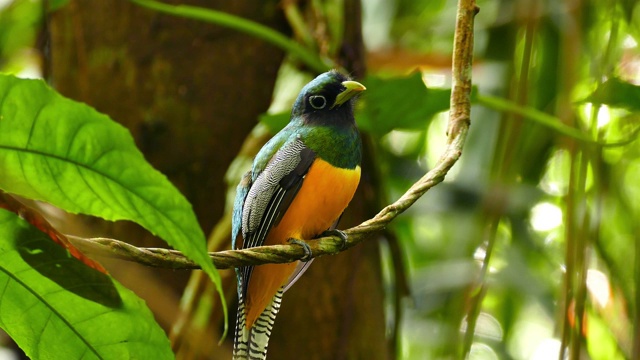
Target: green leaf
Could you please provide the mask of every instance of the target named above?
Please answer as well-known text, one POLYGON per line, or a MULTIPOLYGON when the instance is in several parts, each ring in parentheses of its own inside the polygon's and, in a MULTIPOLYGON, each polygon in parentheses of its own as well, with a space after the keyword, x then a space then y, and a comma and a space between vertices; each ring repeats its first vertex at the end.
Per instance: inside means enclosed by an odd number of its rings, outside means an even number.
MULTIPOLYGON (((109 220, 128 220, 136 222, 164 240, 200 265, 213 281, 223 299, 219 275, 207 254, 205 238, 190 204, 166 178, 147 163, 142 154, 136 147, 128 130, 86 105, 64 98, 39 80, 26 80, 0 74, 0 175, 0 189, 25 197, 50 203, 72 213, 82 213, 100 217, 109 220)), ((222 300, 223 310, 226 315, 226 303, 222 300)))
POLYGON ((599 86, 585 101, 606 105, 613 107, 624 108, 630 111, 635 112, 640 111, 640 86, 634 85, 623 81, 617 78, 610 78, 599 86))
POLYGON ((164 332, 155 321, 153 315, 142 300, 107 275, 87 267, 40 231, 8 210, 0 209, 0 293, 0 327, 10 335, 31 359, 173 359, 169 341, 164 332))
POLYGON ((427 88, 422 80, 421 74, 417 72, 407 77, 385 79, 374 76, 367 77, 362 83, 368 88, 361 100, 364 104, 363 111, 357 114, 356 118, 360 129, 379 135, 384 134, 394 129, 424 129, 432 117, 439 112, 446 111, 449 107, 450 89, 443 89, 427 88))

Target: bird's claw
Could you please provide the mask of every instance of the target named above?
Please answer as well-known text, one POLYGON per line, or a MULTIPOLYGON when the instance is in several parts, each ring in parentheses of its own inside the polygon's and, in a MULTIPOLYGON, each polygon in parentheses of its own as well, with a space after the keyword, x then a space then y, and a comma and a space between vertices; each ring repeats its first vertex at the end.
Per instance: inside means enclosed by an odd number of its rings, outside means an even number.
POLYGON ((325 230, 321 235, 321 237, 330 236, 335 236, 339 238, 341 240, 340 249, 341 251, 346 246, 348 237, 346 233, 340 230, 336 229, 325 230))
POLYGON ((304 250, 305 254, 300 260, 300 261, 307 262, 312 259, 312 251, 310 247, 305 241, 301 241, 296 239, 290 239, 289 242, 290 243, 296 244, 302 246, 304 250))

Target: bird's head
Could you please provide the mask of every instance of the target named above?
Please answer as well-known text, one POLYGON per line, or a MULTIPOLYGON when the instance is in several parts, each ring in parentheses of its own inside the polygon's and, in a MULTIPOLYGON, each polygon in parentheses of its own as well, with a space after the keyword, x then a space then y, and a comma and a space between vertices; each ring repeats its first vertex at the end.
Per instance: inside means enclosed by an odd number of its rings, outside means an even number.
POLYGON ((301 119, 306 123, 339 123, 344 122, 353 123, 353 109, 354 97, 366 89, 362 84, 351 80, 346 76, 334 70, 324 73, 320 75, 303 87, 294 104, 292 112, 292 119, 301 119))

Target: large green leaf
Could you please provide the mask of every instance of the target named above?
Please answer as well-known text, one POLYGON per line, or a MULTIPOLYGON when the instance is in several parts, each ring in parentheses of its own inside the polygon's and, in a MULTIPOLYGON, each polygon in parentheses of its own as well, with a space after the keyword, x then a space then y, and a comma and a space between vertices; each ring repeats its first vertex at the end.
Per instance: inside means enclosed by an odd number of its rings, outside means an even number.
POLYGON ((141 299, 107 275, 90 268, 68 254, 66 250, 53 242, 46 235, 11 212, 0 208, 0 311, 0 327, 5 330, 32 359, 166 359, 173 357, 169 342, 164 332, 155 321, 153 315, 141 299))
POLYGON ((450 89, 427 88, 423 82, 421 74, 417 72, 409 76, 385 79, 373 76, 368 77, 361 82, 368 88, 362 97, 364 108, 357 116, 358 126, 363 130, 382 135, 394 129, 424 129, 433 116, 439 112, 446 111, 449 107, 450 89))
MULTIPOLYGON (((29 198, 47 202, 73 213, 89 214, 109 220, 128 220, 136 222, 163 239, 200 265, 215 283, 218 290, 222 295, 219 275, 207 254, 205 238, 190 204, 164 176, 150 166, 136 147, 128 130, 86 105, 64 98, 39 80, 26 80, 0 74, 0 189, 29 198)), ((224 313, 227 307, 222 300, 224 313)))

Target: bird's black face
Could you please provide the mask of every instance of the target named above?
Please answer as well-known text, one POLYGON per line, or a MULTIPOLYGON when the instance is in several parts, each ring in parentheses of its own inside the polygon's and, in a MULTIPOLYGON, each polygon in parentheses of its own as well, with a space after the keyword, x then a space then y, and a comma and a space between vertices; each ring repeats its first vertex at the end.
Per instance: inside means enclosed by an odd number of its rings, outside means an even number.
POLYGON ((335 109, 335 103, 337 96, 343 91, 347 89, 342 85, 342 81, 337 80, 325 83, 323 87, 315 89, 304 94, 304 109, 303 114, 308 114, 317 112, 328 111, 335 109))
POLYGON ((361 84, 350 80, 344 75, 336 71, 330 71, 320 75, 304 87, 298 97, 292 111, 292 118, 302 117, 305 123, 348 124, 353 124, 353 108, 354 96, 365 89, 361 84))

